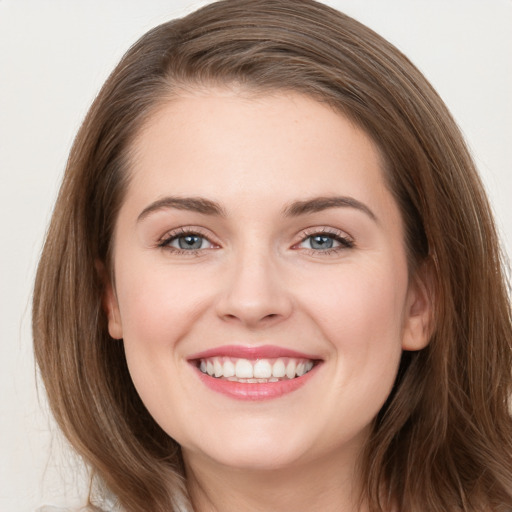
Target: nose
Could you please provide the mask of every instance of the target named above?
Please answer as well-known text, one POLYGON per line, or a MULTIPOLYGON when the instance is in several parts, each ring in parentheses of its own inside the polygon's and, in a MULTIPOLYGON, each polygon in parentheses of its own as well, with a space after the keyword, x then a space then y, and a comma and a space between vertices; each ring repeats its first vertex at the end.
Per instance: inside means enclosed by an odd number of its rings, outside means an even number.
POLYGON ((281 322, 291 315, 293 307, 293 303, 290 292, 284 282, 284 278, 276 263, 264 250, 263 253, 240 256, 233 261, 229 271, 223 277, 224 287, 217 303, 217 314, 224 321, 240 324, 252 329, 270 326, 281 322))

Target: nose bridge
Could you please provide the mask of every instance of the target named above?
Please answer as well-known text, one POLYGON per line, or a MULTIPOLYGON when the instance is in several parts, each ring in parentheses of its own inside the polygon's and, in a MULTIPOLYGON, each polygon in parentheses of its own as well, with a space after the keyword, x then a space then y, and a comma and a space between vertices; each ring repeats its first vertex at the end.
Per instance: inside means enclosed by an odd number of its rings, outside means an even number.
POLYGON ((218 304, 218 314, 225 319, 236 320, 250 326, 255 326, 261 323, 277 322, 289 316, 292 308, 291 298, 280 274, 276 255, 267 244, 253 243, 247 243, 235 250, 226 273, 226 284, 218 304))

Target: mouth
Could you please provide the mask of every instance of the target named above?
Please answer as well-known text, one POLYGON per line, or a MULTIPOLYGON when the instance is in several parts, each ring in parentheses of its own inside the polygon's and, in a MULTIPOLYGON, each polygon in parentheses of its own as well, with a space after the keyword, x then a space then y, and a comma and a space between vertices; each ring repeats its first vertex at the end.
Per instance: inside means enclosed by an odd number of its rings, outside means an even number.
POLYGON ((223 357, 213 357, 211 358, 202 358, 196 361, 197 367, 204 374, 219 379, 225 379, 232 382, 255 383, 273 383, 282 381, 295 379, 304 375, 313 369, 315 361, 309 359, 284 357, 271 359, 266 358, 262 359, 252 360, 243 358, 223 357))
POLYGON ((322 361, 320 358, 273 346, 248 347, 238 346, 225 346, 203 352, 190 357, 188 361, 195 369, 201 381, 214 391, 219 392, 232 398, 250 400, 261 400, 279 397, 298 389, 308 382, 322 361))

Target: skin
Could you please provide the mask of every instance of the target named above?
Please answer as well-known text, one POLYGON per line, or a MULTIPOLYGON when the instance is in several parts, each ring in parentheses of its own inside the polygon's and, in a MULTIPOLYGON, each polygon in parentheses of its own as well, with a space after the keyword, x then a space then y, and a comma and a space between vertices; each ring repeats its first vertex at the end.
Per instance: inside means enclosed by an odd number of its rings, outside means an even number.
POLYGON ((115 289, 108 285, 105 298, 111 337, 123 339, 130 373, 143 402, 160 426, 182 446, 191 496, 197 511, 252 511, 363 510, 357 501, 361 484, 357 465, 373 420, 392 389, 402 350, 419 350, 427 344, 430 307, 420 278, 409 275, 401 214, 386 184, 379 152, 367 135, 345 118, 324 105, 295 93, 278 93, 263 96, 229 88, 189 92, 164 104, 145 126, 135 141, 130 183, 116 224, 114 246, 115 289), (304 387, 273 400, 240 401, 206 388, 187 358, 194 353, 228 344, 255 346, 269 344, 313 354, 322 361, 304 387), (292 216, 282 213, 292 202, 337 196, 353 198, 365 207, 343 206, 292 216), (155 207, 155 202, 169 196, 203 198, 217 202, 225 215, 214 215, 170 207, 155 207), (190 228, 204 237, 199 251, 179 250, 179 228, 190 228), (351 247, 335 241, 332 250, 321 250, 310 244, 315 233, 348 239, 351 247))

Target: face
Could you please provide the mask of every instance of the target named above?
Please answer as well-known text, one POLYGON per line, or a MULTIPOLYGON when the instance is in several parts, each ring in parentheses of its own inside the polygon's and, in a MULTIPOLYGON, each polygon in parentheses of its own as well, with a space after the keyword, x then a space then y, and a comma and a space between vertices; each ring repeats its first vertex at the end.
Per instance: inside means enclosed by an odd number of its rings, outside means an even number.
POLYGON ((367 135, 329 107, 297 94, 253 95, 213 89, 208 93, 191 93, 168 102, 148 122, 136 140, 129 187, 116 224, 114 246, 115 287, 108 287, 105 300, 111 336, 123 339, 131 377, 149 412, 164 430, 181 444, 186 461, 202 460, 238 468, 276 468, 357 454, 393 385, 402 350, 415 350, 424 347, 427 306, 421 286, 409 275, 401 214, 386 184, 378 151, 367 135))

